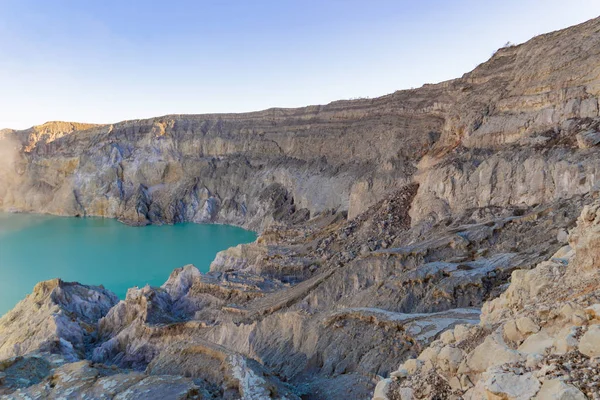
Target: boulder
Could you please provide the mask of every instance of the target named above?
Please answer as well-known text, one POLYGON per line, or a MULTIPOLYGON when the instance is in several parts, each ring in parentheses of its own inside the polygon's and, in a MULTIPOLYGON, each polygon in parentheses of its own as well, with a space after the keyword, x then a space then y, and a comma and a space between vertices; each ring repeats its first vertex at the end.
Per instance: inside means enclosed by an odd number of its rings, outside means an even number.
POLYGON ((467 339, 471 336, 472 332, 476 332, 478 327, 476 326, 461 324, 455 326, 453 333, 454 338, 456 342, 460 342, 467 339))
POLYGON ((399 396, 400 396, 400 400, 414 400, 414 391, 410 388, 400 388, 398 392, 399 396))
POLYGON ((518 344, 522 342, 524 338, 523 334, 518 330, 516 322, 517 321, 511 320, 507 322, 506 322, 503 328, 504 336, 506 339, 510 341, 518 344))
POLYGON ((578 341, 576 337, 577 331, 575 327, 571 326, 567 326, 559 331, 554 340, 553 347, 554 345, 554 352, 557 354, 564 354, 568 352, 572 351, 576 349, 578 345, 578 341))
POLYGON ((558 232, 556 238, 559 243, 564 243, 562 244, 568 243, 568 232, 564 229, 562 228, 558 230, 558 232))
POLYGON ((438 354, 440 353, 441 349, 440 347, 432 346, 427 348, 419 355, 418 360, 419 360, 426 364, 435 365, 437 361, 438 354))
POLYGON ((576 304, 571 303, 567 303, 561 308, 560 313, 566 320, 570 320, 574 324, 580 326, 584 324, 587 320, 587 316, 584 309, 576 304))
POLYGON ((590 326, 585 334, 581 337, 578 348, 581 353, 586 355, 590 357, 600 357, 600 324, 590 326))
POLYGON ((519 331, 520 332, 525 335, 538 332, 541 328, 529 317, 522 317, 518 319, 517 318, 516 323, 517 327, 519 331))
POLYGON ((518 350, 523 353, 530 354, 545 354, 546 350, 554 346, 554 339, 545 331, 543 330, 539 332, 530 336, 519 346, 518 350))
POLYGON ((537 393, 540 388, 540 382, 534 377, 532 373, 527 373, 520 375, 515 374, 511 372, 506 373, 498 369, 493 369, 486 373, 487 379, 484 383, 488 398, 510 400, 529 400, 537 393))
POLYGON ((440 339, 443 343, 447 345, 455 342, 455 338, 453 330, 447 330, 440 335, 440 339))
POLYGON ((378 382, 375 388, 372 400, 389 400, 388 393, 389 388, 392 381, 391 379, 382 379, 382 380, 378 382))
POLYGON ((445 345, 447 346, 443 347, 437 357, 437 361, 439 366, 441 370, 446 372, 455 373, 458 369, 465 355, 464 351, 458 348, 449 345, 445 345))
POLYGON ((523 361, 525 356, 507 346, 499 332, 495 332, 487 337, 481 345, 477 346, 474 350, 468 357, 466 361, 466 371, 458 371, 461 372, 482 372, 486 370, 491 366, 499 365, 507 363, 523 361))
POLYGON ((535 400, 586 400, 586 396, 574 386, 570 385, 559 379, 553 379, 545 381, 534 399, 535 400))
POLYGON ((422 367, 423 363, 423 361, 418 359, 408 359, 403 365, 404 369, 410 374, 415 374, 422 367))

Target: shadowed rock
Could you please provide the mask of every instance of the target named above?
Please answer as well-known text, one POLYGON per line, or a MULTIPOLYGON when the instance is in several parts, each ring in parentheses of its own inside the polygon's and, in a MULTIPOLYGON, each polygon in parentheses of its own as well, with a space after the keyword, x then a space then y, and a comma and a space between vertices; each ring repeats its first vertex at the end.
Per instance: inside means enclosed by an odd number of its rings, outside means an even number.
POLYGON ((109 309, 118 302, 117 297, 109 291, 101 287, 83 285, 64 282, 58 279, 38 283, 32 293, 19 303, 9 312, 0 319, 0 359, 19 356, 34 352, 48 352, 54 354, 59 354, 71 361, 84 358, 91 342, 96 339, 97 329, 97 321, 108 313, 109 309))

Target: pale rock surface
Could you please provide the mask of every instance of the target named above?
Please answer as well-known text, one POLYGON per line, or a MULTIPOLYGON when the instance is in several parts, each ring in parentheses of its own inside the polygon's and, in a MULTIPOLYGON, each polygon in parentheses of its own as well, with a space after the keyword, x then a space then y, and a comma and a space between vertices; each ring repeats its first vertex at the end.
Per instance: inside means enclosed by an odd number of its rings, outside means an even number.
POLYGON ((389 397, 387 395, 388 390, 390 385, 392 381, 391 379, 381 379, 383 380, 379 381, 375 388, 373 396, 373 400, 389 400, 389 397))
POLYGON ((565 383, 565 382, 559 379, 551 379, 545 381, 541 387, 534 400, 585 400, 586 396, 579 390, 573 386, 565 383))
POLYGON ((544 330, 539 332, 531 335, 527 337, 523 343, 518 347, 518 351, 522 353, 529 354, 545 354, 547 350, 553 348, 555 344, 555 339, 551 336, 544 330))
POLYGON ((515 363, 523 360, 524 356, 517 351, 512 349, 506 344, 498 331, 497 331, 486 337, 483 343, 475 348, 466 358, 465 367, 461 368, 462 372, 479 373, 486 371, 490 367, 507 363, 515 363))
POLYGON ((529 400, 537 393, 541 386, 538 380, 534 377, 532 373, 528 373, 521 375, 517 375, 510 373, 505 373, 501 370, 493 369, 483 374, 487 379, 484 384, 485 389, 489 398, 494 399, 519 400, 529 400))
POLYGON ((596 324, 588 327, 587 331, 585 333, 581 338, 579 344, 578 349, 581 353, 586 355, 592 358, 596 357, 600 357, 600 324, 596 324))
POLYGON ((577 338, 578 334, 577 328, 573 326, 566 326, 560 330, 556 336, 553 343, 554 351, 557 354, 564 354, 577 349, 579 342, 577 338))

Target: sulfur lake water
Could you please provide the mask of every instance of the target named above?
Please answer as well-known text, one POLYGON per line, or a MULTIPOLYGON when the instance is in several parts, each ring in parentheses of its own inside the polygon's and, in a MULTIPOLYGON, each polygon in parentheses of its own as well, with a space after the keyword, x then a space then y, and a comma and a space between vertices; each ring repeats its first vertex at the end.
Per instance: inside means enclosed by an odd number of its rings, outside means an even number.
POLYGON ((207 271, 217 252, 238 244, 252 242, 256 237, 256 233, 232 226, 186 223, 171 225, 131 227, 112 219, 59 217, 43 215, 0 213, 0 317, 30 293, 37 282, 54 278, 91 285, 103 285, 123 299, 129 287, 147 285, 160 286, 167 280, 173 269, 192 263, 203 272, 207 271))

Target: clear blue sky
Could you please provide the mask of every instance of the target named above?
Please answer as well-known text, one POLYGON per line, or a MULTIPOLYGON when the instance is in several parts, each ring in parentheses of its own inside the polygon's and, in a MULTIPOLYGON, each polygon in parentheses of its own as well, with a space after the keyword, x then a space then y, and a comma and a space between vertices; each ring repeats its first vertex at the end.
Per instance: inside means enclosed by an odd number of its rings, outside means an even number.
POLYGON ((538 34, 566 27, 600 15, 600 0, 454 0, 295 0, 223 0, 219 1, 183 0, 159 1, 115 0, 0 0, 0 127, 24 128, 50 120, 62 120, 105 123, 175 113, 236 112, 257 110, 276 106, 287 107, 326 103, 337 99, 378 96, 398 90, 458 77, 489 58, 493 51, 508 41, 520 43, 538 34))

